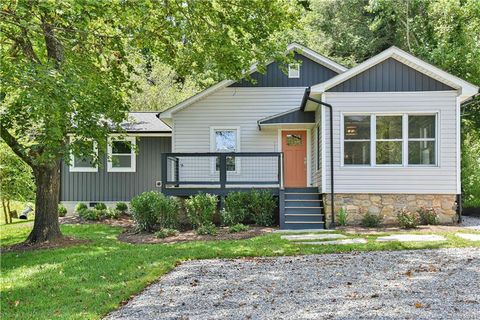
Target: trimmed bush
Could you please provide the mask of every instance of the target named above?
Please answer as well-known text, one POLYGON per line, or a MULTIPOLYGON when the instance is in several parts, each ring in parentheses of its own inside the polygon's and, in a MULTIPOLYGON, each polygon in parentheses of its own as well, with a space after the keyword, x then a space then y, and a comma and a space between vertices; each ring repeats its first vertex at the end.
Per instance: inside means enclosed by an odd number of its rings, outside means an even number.
POLYGON ((58 213, 60 217, 65 217, 66 213, 67 215, 67 210, 63 204, 59 204, 58 209, 58 213))
POLYGON ((212 195, 203 193, 200 193, 196 195, 189 197, 185 202, 188 217, 192 224, 194 229, 201 228, 199 227, 213 225, 213 219, 218 201, 217 197, 212 195))
POLYGON ((162 194, 155 191, 147 191, 133 198, 131 202, 132 214, 134 220, 139 230, 151 232, 158 226, 160 228, 174 228, 178 225, 179 205, 177 199, 172 197, 166 197, 162 194))
POLYGON ((118 211, 123 214, 127 213, 128 209, 128 205, 124 202, 118 202, 115 209, 118 211))
POLYGON ((246 220, 249 214, 248 208, 249 198, 249 193, 245 192, 232 192, 227 195, 225 202, 225 210, 223 210, 221 215, 223 224, 228 226, 232 226, 241 223, 245 223, 246 220))
POLYGON ((75 208, 75 212, 78 213, 83 210, 88 209, 88 206, 84 203, 78 203, 75 208))
POLYGON ((169 237, 176 236, 179 234, 179 231, 175 229, 167 228, 163 228, 156 232, 155 235, 157 238, 161 238, 161 239, 169 237))
POLYGON ((435 209, 433 208, 429 208, 421 207, 421 208, 417 210, 421 224, 426 225, 434 225, 438 224, 438 215, 435 209))
POLYGON ((99 210, 87 208, 87 209, 80 210, 78 213, 80 217, 86 220, 88 220, 97 221, 101 219, 101 211, 99 210))
POLYGON ((209 223, 202 225, 197 228, 196 233, 199 235, 213 235, 213 236, 217 234, 217 229, 213 223, 209 223))
POLYGON ((106 210, 107 208, 107 206, 103 203, 97 203, 96 205, 95 203, 94 209, 99 210, 106 210))
POLYGON ((103 217, 110 219, 117 219, 120 217, 121 213, 121 212, 115 209, 109 208, 105 210, 100 210, 103 217))
POLYGON ((361 224, 363 227, 372 228, 376 228, 380 226, 381 222, 381 217, 370 213, 366 213, 362 219, 361 224))
POLYGON ((343 207, 339 210, 338 217, 338 225, 341 226, 346 226, 347 222, 347 213, 344 207, 343 207))
POLYGON ((249 227, 241 223, 240 223, 233 225, 229 227, 229 232, 232 233, 236 233, 246 231, 250 228, 249 227))
POLYGON ((249 194, 248 203, 248 210, 251 218, 256 225, 263 226, 271 226, 273 222, 273 217, 274 211, 277 205, 272 193, 267 190, 257 190, 253 189, 249 194))
POLYGON ((400 227, 406 229, 412 229, 417 227, 419 223, 419 219, 418 214, 414 212, 410 212, 405 209, 402 209, 397 215, 397 220, 400 227))

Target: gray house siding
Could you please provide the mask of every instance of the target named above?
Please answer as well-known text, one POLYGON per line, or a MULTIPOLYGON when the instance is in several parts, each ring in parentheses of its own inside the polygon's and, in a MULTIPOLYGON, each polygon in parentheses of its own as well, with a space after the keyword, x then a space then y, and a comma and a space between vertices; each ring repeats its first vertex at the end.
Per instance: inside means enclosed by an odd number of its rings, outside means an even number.
POLYGON ((161 154, 167 152, 171 151, 171 137, 139 137, 137 141, 138 153, 136 156, 136 172, 107 172, 107 165, 106 156, 104 156, 97 172, 70 172, 69 166, 64 163, 62 166, 61 179, 61 188, 60 201, 129 201, 135 196, 145 191, 154 190, 161 191, 156 186, 156 181, 161 181, 161 154))
POLYGON ((232 87, 308 87, 325 81, 337 75, 338 73, 300 54, 296 53, 294 58, 298 61, 301 61, 300 68, 300 78, 289 78, 288 75, 283 72, 280 67, 280 63, 274 62, 268 65, 265 75, 259 72, 254 72, 250 77, 256 82, 254 83, 247 80, 242 80, 229 86, 232 87))
POLYGON ((333 92, 398 92, 402 91, 406 92, 411 91, 445 91, 456 90, 400 62, 393 58, 389 58, 384 61, 333 87, 326 91, 333 92))

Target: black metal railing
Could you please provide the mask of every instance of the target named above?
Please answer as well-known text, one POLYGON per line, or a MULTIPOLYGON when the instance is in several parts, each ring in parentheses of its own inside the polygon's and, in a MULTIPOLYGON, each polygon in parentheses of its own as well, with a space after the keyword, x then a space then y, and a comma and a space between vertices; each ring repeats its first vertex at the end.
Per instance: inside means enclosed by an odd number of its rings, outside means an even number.
POLYGON ((223 189, 233 187, 266 187, 283 188, 283 154, 279 152, 242 152, 230 153, 210 152, 208 153, 167 153, 162 155, 162 188, 191 188, 206 187, 219 188, 223 189))

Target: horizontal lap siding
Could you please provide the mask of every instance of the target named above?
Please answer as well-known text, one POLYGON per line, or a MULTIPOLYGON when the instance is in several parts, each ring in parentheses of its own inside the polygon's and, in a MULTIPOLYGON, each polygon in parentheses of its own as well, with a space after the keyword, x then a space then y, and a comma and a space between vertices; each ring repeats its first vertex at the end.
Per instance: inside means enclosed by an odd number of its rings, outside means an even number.
POLYGON ((129 201, 135 196, 145 191, 154 190, 160 190, 155 185, 156 181, 161 181, 161 154, 171 150, 171 137, 141 137, 137 140, 138 152, 136 156, 136 172, 107 172, 107 165, 106 156, 104 156, 97 172, 70 172, 69 167, 64 163, 62 167, 61 184, 61 201, 129 201))
MULTIPOLYGON (((334 137, 334 159, 335 193, 397 193, 452 194, 456 193, 456 115, 455 111, 456 101, 456 92, 413 92, 391 93, 329 93, 325 94, 325 101, 333 105, 334 137), (388 168, 382 167, 366 168, 340 167, 342 154, 340 147, 342 130, 341 125, 341 112, 397 112, 402 113, 415 112, 438 112, 439 135, 437 145, 439 154, 437 167, 406 167, 388 168)), ((325 154, 326 174, 326 190, 330 190, 329 143, 329 124, 327 120, 324 132, 327 141, 325 154)), ((328 113, 326 109, 326 117, 328 120, 328 113)))
MULTIPOLYGON (((278 152, 278 130, 264 128, 260 131, 256 122, 260 119, 299 107, 304 93, 305 87, 295 87, 293 88, 226 88, 178 112, 173 115, 174 130, 173 137, 174 144, 173 146, 174 152, 211 152, 210 139, 210 127, 240 127, 240 152, 278 152)), ((277 163, 272 158, 264 161, 241 158, 240 163, 240 173, 236 175, 229 173, 228 178, 243 181, 255 176, 256 180, 267 180, 271 178, 276 178, 276 169, 277 163), (257 161, 256 170, 249 163, 257 161), (264 164, 271 164, 263 168, 264 164)), ((211 160, 196 163, 197 168, 191 168, 181 179, 198 179, 206 176, 213 175, 213 164, 211 160)), ((194 160, 189 160, 192 165, 194 160)))

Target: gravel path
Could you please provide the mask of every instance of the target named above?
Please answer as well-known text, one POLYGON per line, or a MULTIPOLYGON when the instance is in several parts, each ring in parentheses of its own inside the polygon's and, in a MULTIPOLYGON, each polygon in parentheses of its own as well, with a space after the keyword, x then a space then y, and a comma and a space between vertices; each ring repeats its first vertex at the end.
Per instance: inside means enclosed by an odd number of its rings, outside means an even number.
POLYGON ((460 226, 465 227, 476 230, 480 230, 480 217, 466 216, 462 216, 462 222, 460 225, 460 226))
POLYGON ((334 254, 255 259, 189 261, 184 263, 118 310, 109 315, 107 319, 311 319, 480 319, 480 248, 334 254))

